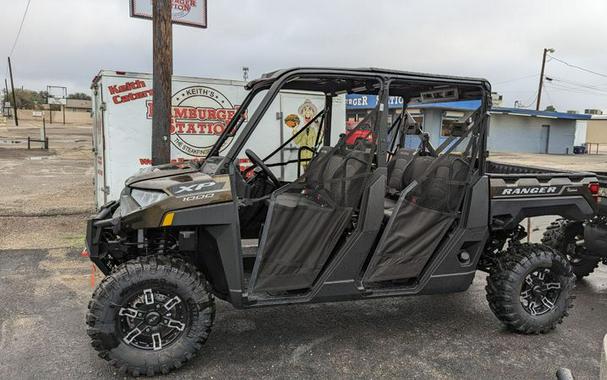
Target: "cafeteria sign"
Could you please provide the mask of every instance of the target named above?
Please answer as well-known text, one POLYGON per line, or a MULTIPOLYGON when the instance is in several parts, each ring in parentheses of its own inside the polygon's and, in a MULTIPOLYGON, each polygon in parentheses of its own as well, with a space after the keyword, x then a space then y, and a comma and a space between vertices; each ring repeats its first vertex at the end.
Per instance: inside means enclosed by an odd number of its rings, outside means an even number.
MULTIPOLYGON (((207 27, 207 0, 171 0, 172 6, 172 23, 203 28, 207 27)), ((130 13, 131 17, 143 18, 152 20, 153 0, 130 0, 130 13)))

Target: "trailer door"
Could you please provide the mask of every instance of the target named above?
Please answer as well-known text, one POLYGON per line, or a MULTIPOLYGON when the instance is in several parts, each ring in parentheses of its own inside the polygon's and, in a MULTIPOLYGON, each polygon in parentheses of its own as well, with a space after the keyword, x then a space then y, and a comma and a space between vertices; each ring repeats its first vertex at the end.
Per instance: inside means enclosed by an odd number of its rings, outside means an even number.
POLYGON ((97 209, 99 208, 107 202, 107 192, 105 164, 105 146, 104 123, 104 115, 105 107, 102 95, 103 91, 101 89, 102 83, 98 82, 93 89, 94 94, 93 117, 93 135, 94 163, 95 174, 94 178, 95 186, 95 200, 97 209))

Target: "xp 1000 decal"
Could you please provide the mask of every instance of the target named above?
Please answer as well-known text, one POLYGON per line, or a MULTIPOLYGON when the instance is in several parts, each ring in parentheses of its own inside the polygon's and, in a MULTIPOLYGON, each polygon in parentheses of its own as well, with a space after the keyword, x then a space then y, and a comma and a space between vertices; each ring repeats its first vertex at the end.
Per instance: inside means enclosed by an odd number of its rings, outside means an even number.
MULTIPOLYGON (((205 156, 226 127, 238 109, 225 95, 216 89, 206 86, 190 86, 177 91, 172 97, 172 112, 170 132, 173 146, 189 156, 196 157, 205 156)), ((153 100, 146 100, 147 110, 146 117, 152 120, 153 112, 153 100)), ((228 141, 224 146, 228 147, 232 141, 228 141)))

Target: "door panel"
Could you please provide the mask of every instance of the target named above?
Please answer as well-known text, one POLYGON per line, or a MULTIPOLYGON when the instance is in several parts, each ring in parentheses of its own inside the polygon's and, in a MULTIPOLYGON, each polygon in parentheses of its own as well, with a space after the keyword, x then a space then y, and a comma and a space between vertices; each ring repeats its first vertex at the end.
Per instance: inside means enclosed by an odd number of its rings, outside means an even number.
MULTIPOLYGON (((96 207, 99 208, 107 202, 107 195, 105 164, 105 151, 104 118, 104 108, 102 96, 103 91, 101 91, 98 86, 95 92, 95 104, 93 122, 93 134, 95 158, 94 162, 95 174, 95 181, 96 207)), ((100 86, 101 84, 96 85, 100 86)))
POLYGON ((380 241, 364 277, 364 282, 374 282, 413 279, 418 277, 455 221, 460 210, 467 182, 470 175, 470 161, 455 155, 448 155, 429 160, 425 157, 416 156, 408 165, 403 176, 405 182, 411 181, 400 195, 393 208, 388 211, 390 215, 380 241))

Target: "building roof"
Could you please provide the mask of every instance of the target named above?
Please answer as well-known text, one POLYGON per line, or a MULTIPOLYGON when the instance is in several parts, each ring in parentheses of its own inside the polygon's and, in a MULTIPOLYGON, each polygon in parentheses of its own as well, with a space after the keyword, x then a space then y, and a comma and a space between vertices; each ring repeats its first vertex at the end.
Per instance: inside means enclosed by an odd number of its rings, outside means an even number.
POLYGON ((591 115, 585 114, 573 114, 560 112, 540 111, 526 109, 520 108, 498 107, 491 108, 491 113, 498 114, 518 115, 523 116, 532 116, 546 118, 561 119, 578 120, 582 120, 591 119, 591 115))
POLYGON ((431 103, 413 104, 409 104, 408 108, 419 109, 438 109, 458 111, 471 111, 475 110, 480 107, 481 103, 480 100, 466 100, 464 101, 455 101, 447 102, 431 103))
MULTIPOLYGON (((574 114, 559 112, 539 111, 520 108, 498 107, 494 107, 489 111, 493 114, 503 114, 510 115, 527 116, 573 120, 585 120, 593 118, 598 118, 587 114, 574 114)), ((441 102, 435 103, 411 104, 407 107, 414 109, 438 109, 454 111, 475 111, 481 104, 480 100, 466 100, 464 101, 441 102)), ((346 97, 346 109, 370 109, 375 107, 377 103, 376 96, 370 95, 348 94, 346 97)), ((399 102, 395 97, 391 97, 389 104, 389 108, 402 108, 402 98, 399 102)))

